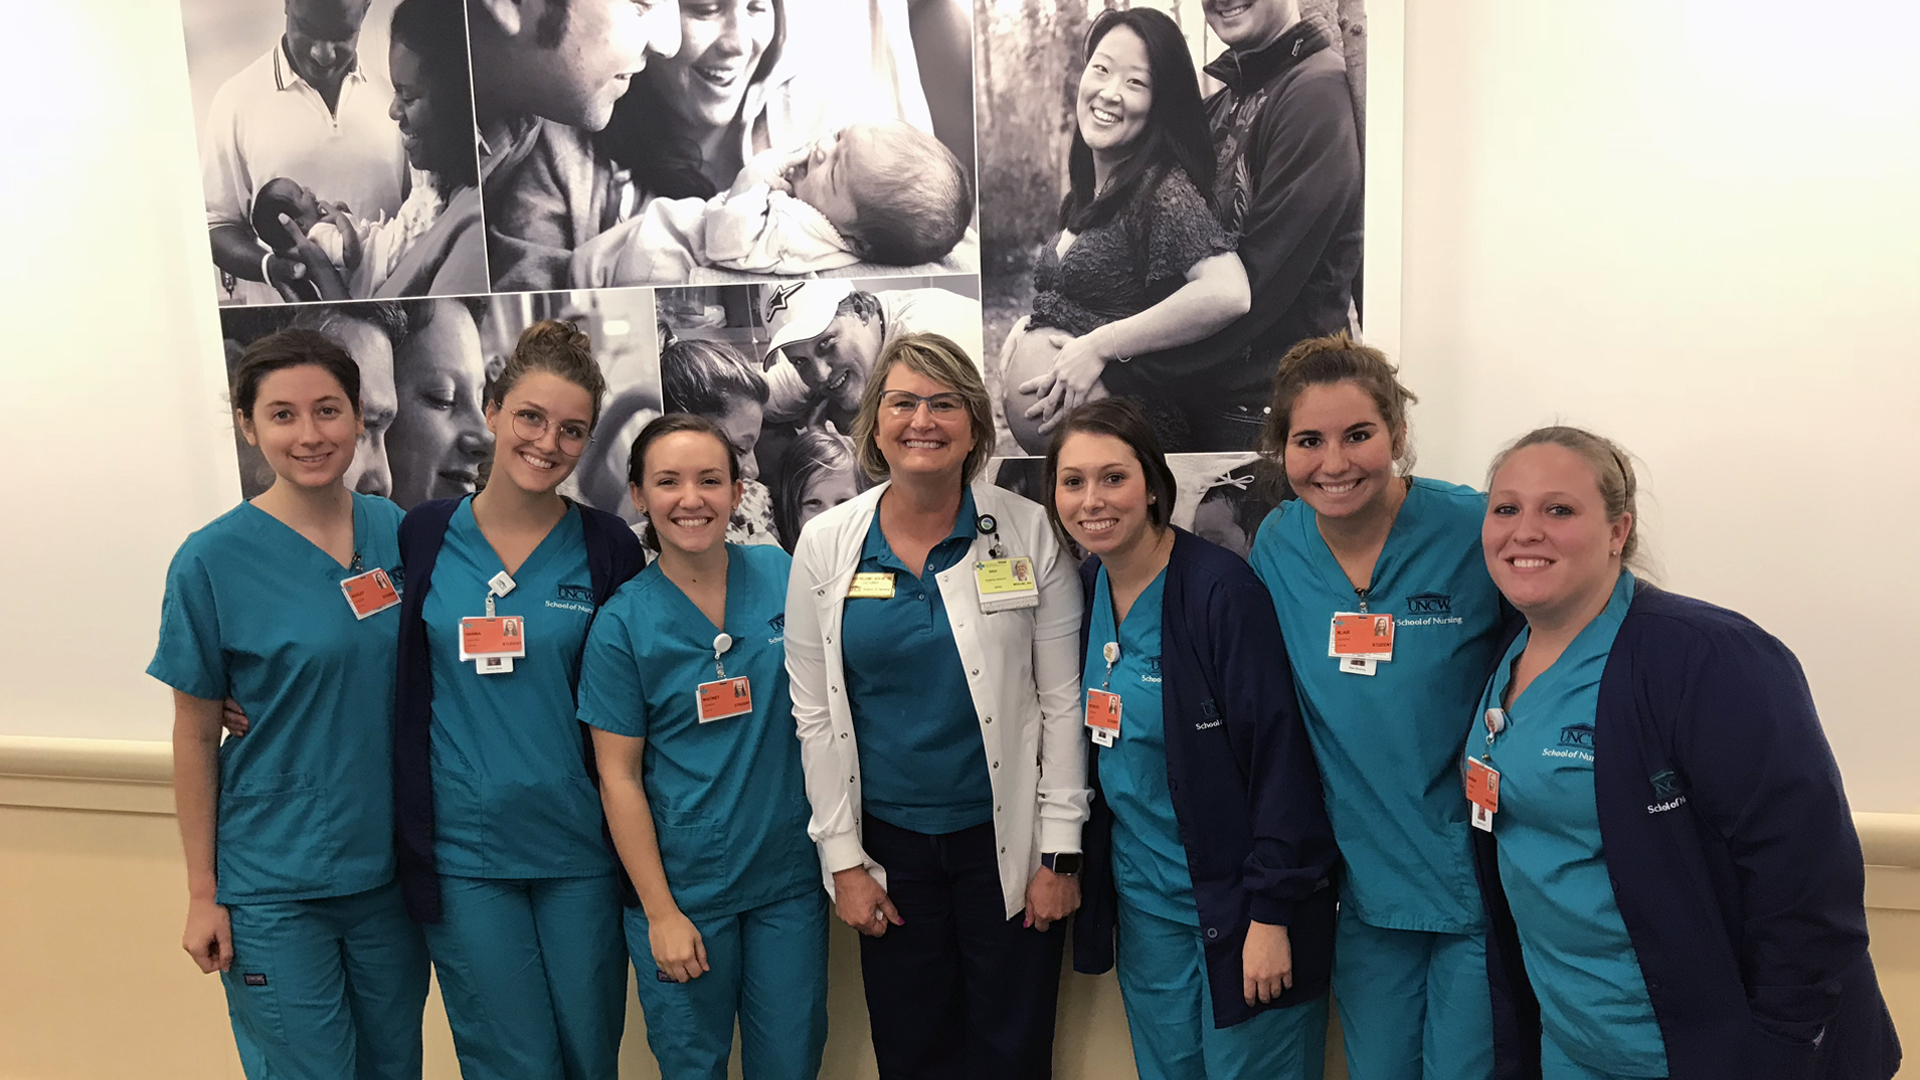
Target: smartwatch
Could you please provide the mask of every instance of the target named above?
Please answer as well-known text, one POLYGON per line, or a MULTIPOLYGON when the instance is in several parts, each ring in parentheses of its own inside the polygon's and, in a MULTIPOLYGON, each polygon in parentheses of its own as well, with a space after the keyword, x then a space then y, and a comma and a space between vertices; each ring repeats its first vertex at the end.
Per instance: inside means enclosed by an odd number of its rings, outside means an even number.
POLYGON ((1078 852, 1063 852, 1059 853, 1042 853, 1041 864, 1053 873, 1064 876, 1078 876, 1082 867, 1082 854, 1078 852))

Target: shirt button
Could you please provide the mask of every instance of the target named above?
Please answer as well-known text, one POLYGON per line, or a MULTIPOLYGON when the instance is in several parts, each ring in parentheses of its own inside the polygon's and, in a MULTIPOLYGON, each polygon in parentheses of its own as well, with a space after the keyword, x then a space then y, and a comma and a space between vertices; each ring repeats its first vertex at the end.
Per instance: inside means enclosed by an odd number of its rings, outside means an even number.
POLYGON ((991 763, 991 768, 997 769, 998 765, 997 761, 991 763))
POLYGON ((1004 855, 1006 852, 1006 848, 1002 846, 999 850, 999 853, 1004 855))
POLYGON ((973 676, 979 676, 979 669, 975 669, 971 669, 970 674, 973 676))
POLYGON ((843 732, 839 737, 843 739, 848 738, 848 734, 843 732))
POLYGON ((816 595, 819 596, 824 596, 824 589, 820 590, 817 590, 816 595))
POLYGON ((855 777, 849 776, 849 783, 851 784, 855 783, 855 777))
POLYGON ((825 637, 825 644, 832 645, 832 640, 830 636, 825 637))
POLYGON ((1208 939, 1217 939, 1218 935, 1218 929, 1209 927, 1206 931, 1206 935, 1208 939))
POLYGON ((993 722, 993 718, 989 716, 985 718, 985 723, 990 724, 993 722))

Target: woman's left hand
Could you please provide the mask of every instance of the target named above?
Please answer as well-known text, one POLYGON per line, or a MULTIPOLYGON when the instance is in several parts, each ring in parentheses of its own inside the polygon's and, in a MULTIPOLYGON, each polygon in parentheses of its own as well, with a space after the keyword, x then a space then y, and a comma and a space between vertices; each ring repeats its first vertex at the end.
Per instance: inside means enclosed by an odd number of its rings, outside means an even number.
POLYGON ((1293 984, 1292 958, 1287 927, 1253 921, 1250 925, 1243 950, 1243 995, 1247 1006, 1274 1001, 1293 984))
POLYGON ((1041 420, 1040 433, 1047 434, 1065 414, 1089 399, 1109 360, 1099 354, 1093 343, 1097 332, 1077 337, 1056 334, 1053 342, 1060 350, 1048 371, 1022 384, 1018 389, 1021 394, 1037 394, 1041 399, 1025 411, 1026 418, 1041 420))
POLYGON ((1077 876, 1057 874, 1043 866, 1037 869, 1026 891, 1023 924, 1043 932, 1049 929, 1051 923, 1065 918, 1080 907, 1080 890, 1077 876))

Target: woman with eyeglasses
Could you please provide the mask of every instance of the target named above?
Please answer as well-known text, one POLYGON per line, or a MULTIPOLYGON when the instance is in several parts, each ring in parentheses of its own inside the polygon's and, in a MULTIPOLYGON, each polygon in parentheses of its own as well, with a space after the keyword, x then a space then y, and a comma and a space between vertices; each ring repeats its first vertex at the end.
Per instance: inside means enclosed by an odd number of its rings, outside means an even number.
POLYGON ((1077 907, 1080 833, 1089 808, 1078 713, 1081 592, 1041 506, 976 479, 995 438, 989 399, 977 365, 949 338, 903 333, 881 349, 853 425, 859 465, 881 484, 811 520, 800 532, 789 581, 785 651, 815 842, 839 918, 860 932, 865 989, 880 1077, 1042 1078, 1049 1076, 1065 917, 1077 907))
POLYGON ((401 525, 400 550, 408 573, 402 617, 396 714, 395 785, 399 870, 410 912, 424 925, 465 1080, 541 1077, 614 1080, 625 1015, 626 970, 616 858, 605 836, 590 744, 576 718, 575 693, 584 641, 597 608, 644 565, 638 542, 621 518, 568 501, 557 492, 586 447, 607 388, 586 336, 569 323, 547 320, 527 328, 488 395, 484 415, 497 447, 488 483, 479 494, 415 506, 401 525))

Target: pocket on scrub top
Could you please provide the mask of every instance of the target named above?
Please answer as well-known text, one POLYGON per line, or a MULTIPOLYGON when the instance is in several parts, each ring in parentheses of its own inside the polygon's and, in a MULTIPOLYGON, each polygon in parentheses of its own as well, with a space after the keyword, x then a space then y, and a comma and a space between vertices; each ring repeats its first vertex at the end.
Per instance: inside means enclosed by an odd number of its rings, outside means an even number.
POLYGON ((489 779, 485 785, 485 854, 489 872, 509 876, 565 876, 579 872, 582 863, 609 857, 601 833, 603 816, 598 793, 584 775, 568 775, 535 779, 489 779))
POLYGON ((703 867, 725 860, 726 854, 721 848, 725 832, 718 823, 702 815, 672 810, 662 810, 655 813, 656 832, 664 870, 670 884, 691 882, 701 876, 703 867))
POLYGON ((342 855, 322 790, 308 773, 286 773, 238 779, 219 799, 216 851, 220 893, 229 896, 294 896, 323 893, 332 885, 330 868, 339 865, 342 855))

